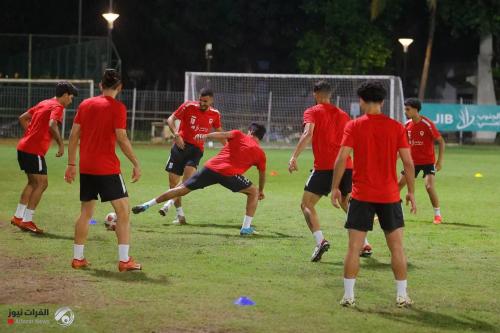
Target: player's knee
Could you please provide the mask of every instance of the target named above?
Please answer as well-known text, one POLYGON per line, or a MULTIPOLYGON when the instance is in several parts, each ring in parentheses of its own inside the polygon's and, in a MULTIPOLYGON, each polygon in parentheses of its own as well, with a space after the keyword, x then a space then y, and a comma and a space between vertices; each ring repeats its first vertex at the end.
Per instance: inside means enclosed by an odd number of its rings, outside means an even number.
POLYGON ((313 206, 309 203, 304 201, 302 201, 300 205, 301 210, 304 212, 311 209, 312 207, 313 206))
POLYGON ((427 192, 431 192, 433 189, 433 188, 432 184, 426 184, 425 187, 427 192))

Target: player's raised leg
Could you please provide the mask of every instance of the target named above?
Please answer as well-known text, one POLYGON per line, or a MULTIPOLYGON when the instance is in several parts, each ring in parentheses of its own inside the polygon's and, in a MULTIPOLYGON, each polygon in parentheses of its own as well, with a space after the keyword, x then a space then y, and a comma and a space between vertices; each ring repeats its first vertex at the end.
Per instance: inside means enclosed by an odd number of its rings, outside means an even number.
POLYGON ((439 204, 439 200, 435 187, 435 176, 431 174, 427 174, 424 179, 425 183, 425 187, 432 205, 434 210, 434 218, 433 223, 436 224, 440 224, 442 221, 441 213, 439 204))
POLYGON ((181 197, 187 194, 192 191, 183 184, 178 186, 165 192, 159 196, 141 204, 133 207, 132 211, 135 215, 143 212, 155 205, 177 197, 181 197))
POLYGON ((76 269, 81 268, 87 267, 89 264, 85 258, 84 253, 84 248, 88 234, 89 228, 89 221, 92 217, 94 213, 96 203, 95 199, 90 201, 81 201, 81 211, 79 216, 75 223, 74 244, 74 253, 72 263, 72 267, 76 269))

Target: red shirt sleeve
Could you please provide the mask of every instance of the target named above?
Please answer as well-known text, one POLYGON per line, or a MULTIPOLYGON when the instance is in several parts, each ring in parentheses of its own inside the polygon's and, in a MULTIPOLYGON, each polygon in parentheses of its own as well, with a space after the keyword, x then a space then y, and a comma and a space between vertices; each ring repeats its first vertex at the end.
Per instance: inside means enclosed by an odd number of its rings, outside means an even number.
POLYGON ((116 109, 114 120, 114 125, 115 129, 126 129, 126 122, 127 118, 126 111, 126 107, 122 104, 120 104, 116 109))
POLYGON ((239 136, 243 135, 243 133, 241 131, 237 130, 231 130, 230 132, 231 136, 232 137, 227 140, 232 140, 238 137, 239 136))
POLYGON ((341 146, 345 146, 353 148, 354 146, 354 139, 353 135, 354 129, 354 121, 350 120, 345 126, 344 130, 344 134, 342 140, 341 146))
POLYGON ((76 114, 73 122, 77 124, 81 124, 81 118, 80 114, 83 102, 78 108, 76 112, 76 114))
POLYGON ((303 124, 312 123, 314 124, 315 122, 314 113, 312 109, 308 109, 304 112, 303 119, 303 124))
POLYGON ((401 125, 397 127, 399 132, 398 135, 398 145, 397 143, 398 148, 410 148, 410 146, 408 142, 408 138, 406 128, 401 125))
POLYGON ((441 135, 440 133, 437 129, 437 128, 433 122, 430 122, 430 125, 431 133, 434 139, 437 139, 442 136, 441 135))
POLYGON ((59 122, 60 123, 62 122, 63 118, 64 107, 62 106, 57 106, 51 111, 50 118, 51 120, 55 120, 59 122))
POLYGON ((179 106, 179 108, 174 112, 174 116, 178 119, 182 121, 184 118, 185 112, 187 108, 187 103, 188 105, 189 101, 187 101, 185 102, 179 106))

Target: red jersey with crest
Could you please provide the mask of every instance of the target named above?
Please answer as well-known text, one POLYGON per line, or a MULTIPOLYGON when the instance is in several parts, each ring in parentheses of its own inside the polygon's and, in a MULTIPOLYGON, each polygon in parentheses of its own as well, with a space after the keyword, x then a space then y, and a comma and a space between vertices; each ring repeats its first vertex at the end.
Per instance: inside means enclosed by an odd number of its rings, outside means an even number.
POLYGON ((406 122, 405 126, 411 148, 411 153, 414 164, 418 165, 435 164, 435 157, 434 142, 441 136, 434 123, 426 117, 422 116, 419 122, 415 122, 411 119, 406 122))
POLYGON ((227 176, 241 175, 247 171, 250 167, 255 166, 261 171, 265 171, 266 167, 266 156, 259 144, 253 137, 245 134, 238 130, 231 131, 232 137, 227 140, 227 143, 218 154, 207 161, 205 167, 220 174, 227 176))
MULTIPOLYGON (((303 120, 304 124, 311 123, 315 125, 312 140, 312 144, 314 159, 314 170, 332 170, 336 159, 340 149, 345 126, 350 119, 349 115, 334 105, 330 104, 318 104, 307 109, 304 113, 303 120)), ((352 169, 352 161, 349 156, 346 166, 347 169, 352 169)))
POLYGON ((219 111, 211 107, 210 107, 205 111, 201 111, 200 108, 199 102, 195 101, 186 101, 174 112, 174 116, 181 121, 180 123, 179 134, 185 142, 189 143, 198 147, 202 152, 204 149, 204 143, 194 139, 195 135, 200 134, 208 134, 212 128, 216 129, 221 127, 220 115, 219 111))
POLYGON ((351 121, 346 125, 342 142, 342 146, 352 147, 353 151, 354 164, 353 171, 353 180, 352 197, 357 200, 376 203, 394 203, 400 201, 400 193, 396 171, 397 155, 400 148, 410 148, 403 125, 383 114, 371 115, 364 115, 351 121))
POLYGON ((59 122, 62 122, 64 106, 58 102, 54 97, 40 102, 35 106, 28 110, 31 115, 31 119, 22 139, 19 142, 17 146, 17 150, 36 155, 45 156, 50 146, 52 135, 49 129, 49 124, 50 120, 55 120, 59 122))

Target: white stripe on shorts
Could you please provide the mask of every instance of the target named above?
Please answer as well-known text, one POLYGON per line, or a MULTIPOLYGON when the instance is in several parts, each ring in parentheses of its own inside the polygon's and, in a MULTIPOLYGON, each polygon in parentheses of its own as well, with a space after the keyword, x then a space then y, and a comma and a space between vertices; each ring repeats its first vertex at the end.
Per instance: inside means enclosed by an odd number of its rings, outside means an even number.
POLYGON ((41 157, 38 155, 37 154, 39 165, 39 171, 41 172, 43 168, 42 163, 41 157))
POLYGON ((311 179, 314 174, 315 170, 313 169, 311 173, 306 182, 305 186, 308 186, 311 179))
POLYGON ((126 192, 126 188, 121 174, 119 174, 120 181, 121 181, 122 188, 124 195, 126 192))

